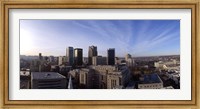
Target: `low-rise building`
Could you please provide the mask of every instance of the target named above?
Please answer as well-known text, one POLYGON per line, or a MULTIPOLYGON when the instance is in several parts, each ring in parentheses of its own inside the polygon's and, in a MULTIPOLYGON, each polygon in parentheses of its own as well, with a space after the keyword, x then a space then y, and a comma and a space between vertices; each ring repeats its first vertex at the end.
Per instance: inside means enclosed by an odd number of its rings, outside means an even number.
POLYGON ((31 88, 34 89, 65 89, 66 87, 66 77, 65 77, 62 75, 56 72, 32 72, 31 75, 31 88))
POLYGON ((25 70, 21 70, 20 73, 20 89, 30 89, 30 69, 23 69, 25 70))
POLYGON ((144 76, 140 77, 140 80, 138 84, 138 89, 159 89, 163 88, 163 83, 159 76, 157 75, 159 74, 153 73, 155 74, 151 74, 143 75, 144 76))

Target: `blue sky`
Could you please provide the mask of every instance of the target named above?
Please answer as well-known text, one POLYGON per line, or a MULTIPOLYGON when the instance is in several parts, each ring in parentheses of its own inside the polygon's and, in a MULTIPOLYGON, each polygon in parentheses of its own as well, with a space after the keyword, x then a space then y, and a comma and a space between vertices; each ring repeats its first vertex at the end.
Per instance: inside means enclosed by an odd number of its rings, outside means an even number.
POLYGON ((37 55, 40 53, 47 56, 51 55, 58 56, 62 56, 66 55, 66 47, 71 46, 75 48, 83 48, 83 55, 88 57, 88 47, 92 45, 97 46, 98 52, 99 55, 106 56, 108 48, 115 48, 116 56, 120 57, 124 57, 128 53, 134 56, 146 56, 169 55, 173 55, 180 54, 180 20, 20 20, 20 55, 37 55))

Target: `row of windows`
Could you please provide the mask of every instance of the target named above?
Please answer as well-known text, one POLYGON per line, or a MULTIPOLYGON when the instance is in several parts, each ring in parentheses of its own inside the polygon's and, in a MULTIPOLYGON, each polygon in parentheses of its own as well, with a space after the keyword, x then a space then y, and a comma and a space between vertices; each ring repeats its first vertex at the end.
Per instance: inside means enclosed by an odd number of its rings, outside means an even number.
POLYGON ((163 85, 159 84, 161 85, 144 85, 139 87, 142 88, 144 87, 145 88, 157 87, 161 87, 163 85))
POLYGON ((61 82, 61 80, 47 80, 43 81, 38 81, 38 84, 44 84, 42 83, 46 84, 44 83, 50 83, 61 82))
POLYGON ((99 67, 94 68, 97 70, 115 70, 115 68, 107 68, 99 67))

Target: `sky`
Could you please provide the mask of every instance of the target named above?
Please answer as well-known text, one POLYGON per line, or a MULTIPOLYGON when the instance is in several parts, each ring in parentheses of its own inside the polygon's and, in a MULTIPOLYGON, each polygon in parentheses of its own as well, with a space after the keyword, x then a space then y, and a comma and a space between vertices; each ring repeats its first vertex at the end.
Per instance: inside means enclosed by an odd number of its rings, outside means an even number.
POLYGON ((180 20, 20 20, 20 55, 37 55, 40 53, 45 56, 51 56, 49 55, 58 56, 66 56, 66 49, 69 45, 75 48, 82 48, 84 57, 88 57, 88 47, 93 45, 97 47, 98 55, 105 56, 107 55, 107 49, 111 48, 115 48, 115 53, 117 57, 124 57, 128 53, 133 56, 148 56, 171 55, 180 55, 180 20))

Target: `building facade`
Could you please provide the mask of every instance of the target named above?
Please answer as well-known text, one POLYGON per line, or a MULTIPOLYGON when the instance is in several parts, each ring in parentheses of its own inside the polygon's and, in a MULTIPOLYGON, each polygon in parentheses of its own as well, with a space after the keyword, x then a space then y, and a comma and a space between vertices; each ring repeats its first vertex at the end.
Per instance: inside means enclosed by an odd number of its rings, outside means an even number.
POLYGON ((98 55, 97 49, 97 46, 89 46, 88 53, 88 64, 91 65, 92 65, 93 60, 92 56, 93 57, 98 55))
POLYGON ((81 48, 78 48, 74 49, 74 61, 75 65, 80 66, 83 64, 83 50, 81 48))
POLYGON ((134 60, 130 54, 126 54, 125 58, 126 64, 128 67, 133 67, 134 65, 134 60))
POLYGON ((163 82, 159 76, 157 75, 159 74, 153 73, 155 74, 151 74, 143 75, 144 76, 140 77, 140 80, 138 84, 138 89, 159 89, 163 88, 163 82))
POLYGON ((107 65, 115 65, 115 49, 113 47, 111 50, 111 48, 107 50, 107 65))
POLYGON ((99 65, 106 65, 107 64, 107 60, 106 57, 98 56, 93 56, 92 59, 92 65, 96 65, 94 66, 99 65))
POLYGON ((58 59, 58 65, 66 64, 67 61, 66 56, 59 56, 58 59))
POLYGON ((66 50, 66 54, 68 65, 71 65, 72 66, 74 62, 74 51, 73 47, 68 47, 66 50))
POLYGON ((96 75, 95 77, 95 72, 91 69, 90 69, 83 68, 79 70, 79 75, 80 87, 83 88, 91 89, 95 89, 99 88, 95 85, 97 85, 96 82, 97 81, 98 81, 96 77, 95 79, 96 75))
POLYGON ((107 89, 115 89, 119 87, 120 87, 124 86, 122 84, 122 72, 109 72, 107 75, 107 89))
POLYGON ((66 77, 62 76, 62 75, 56 72, 32 72, 31 75, 31 89, 66 89, 66 77))

